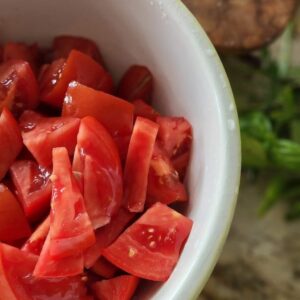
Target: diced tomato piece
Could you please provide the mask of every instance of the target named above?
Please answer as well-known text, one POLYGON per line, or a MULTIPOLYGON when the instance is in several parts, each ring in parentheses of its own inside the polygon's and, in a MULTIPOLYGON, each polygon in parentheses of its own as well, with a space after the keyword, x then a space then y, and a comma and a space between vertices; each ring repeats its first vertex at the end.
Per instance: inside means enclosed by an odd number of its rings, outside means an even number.
POLYGON ((8 109, 4 107, 1 114, 0 119, 0 143, 1 147, 0 156, 0 180, 2 180, 11 165, 21 151, 23 146, 21 134, 19 127, 16 121, 8 109))
POLYGON ((82 162, 74 164, 81 169, 75 169, 73 163, 73 170, 78 172, 83 173, 84 183, 84 196, 86 208, 93 225, 94 229, 101 227, 110 222, 110 218, 117 213, 121 205, 123 191, 122 180, 122 171, 120 159, 117 148, 112 138, 105 128, 93 117, 86 117, 81 120, 79 131, 77 138, 77 150, 75 154, 74 160, 82 162), (82 170, 82 165, 85 168, 82 170))
POLYGON ((123 275, 107 280, 100 281, 93 284, 92 289, 97 300, 130 300, 134 294, 138 284, 139 280, 138 278, 130 275, 123 275))
POLYGON ((137 117, 133 130, 129 146, 124 173, 124 204, 131 212, 141 212, 144 210, 144 206, 146 199, 148 176, 152 155, 157 133, 159 128, 157 124, 147 119, 141 117, 137 117))
POLYGON ((22 205, 26 215, 30 220, 37 220, 45 216, 46 212, 48 212, 50 207, 50 201, 52 189, 51 188, 51 183, 49 180, 50 172, 45 167, 39 166, 36 162, 28 160, 20 160, 13 163, 10 169, 10 174, 17 191, 17 195, 22 205))
POLYGON ((66 147, 70 155, 73 155, 76 144, 76 139, 81 119, 69 117, 52 117, 50 118, 44 117, 32 111, 25 111, 20 118, 20 125, 22 132, 23 141, 25 145, 35 158, 40 165, 47 167, 51 165, 52 161, 52 149, 56 147, 66 147))
POLYGON ((67 116, 80 117, 91 116, 95 118, 104 125, 113 137, 118 136, 126 136, 131 134, 133 125, 133 112, 134 108, 133 105, 123 100, 116 97, 100 91, 98 91, 73 81, 68 88, 63 106, 62 116, 67 116))
POLYGON ((40 254, 45 241, 50 229, 50 217, 48 216, 36 229, 30 237, 25 243, 22 247, 21 250, 27 252, 37 255, 39 255, 40 254))
POLYGON ((159 125, 158 140, 167 154, 171 160, 181 164, 186 161, 187 161, 185 166, 180 165, 180 169, 176 170, 184 173, 187 167, 189 159, 191 147, 192 139, 192 129, 190 124, 185 118, 179 117, 157 117, 156 121, 159 125), (180 159, 181 155, 183 157, 180 159))
POLYGON ((133 65, 126 71, 121 80, 119 84, 117 95, 121 98, 131 101, 132 100, 141 99, 149 103, 151 100, 153 89, 153 77, 149 69, 144 66, 133 65))
POLYGON ((180 180, 178 172, 175 169, 172 163, 166 154, 157 143, 155 145, 150 165, 149 173, 148 177, 147 196, 146 204, 149 206, 156 202, 161 202, 168 205, 174 202, 183 201, 187 201, 188 199, 186 188, 180 180))
POLYGON ((106 70, 89 56, 76 50, 72 50, 70 53, 66 62, 61 65, 61 68, 58 68, 62 61, 54 61, 43 74, 43 75, 40 81, 41 93, 41 100, 49 104, 57 107, 61 106, 67 89, 70 82, 75 80, 81 83, 97 90, 101 90, 106 92, 111 93, 113 89, 113 83, 112 78, 106 70))
POLYGON ((3 103, 10 103, 10 108, 17 113, 18 113, 25 109, 31 109, 36 108, 39 102, 38 95, 38 86, 36 78, 28 62, 21 60, 11 60, 4 63, 0 66, 0 102, 0 110, 3 106, 3 103), (10 99, 8 102, 8 98, 10 99))
POLYGON ((140 116, 149 119, 153 121, 156 121, 156 119, 159 115, 159 113, 151 106, 142 100, 138 100, 140 99, 132 101, 132 103, 134 106, 134 112, 135 116, 140 116))
POLYGON ((64 36, 59 36, 54 39, 53 43, 54 55, 54 59, 63 58, 67 58, 70 52, 75 49, 89 56, 95 60, 101 63, 102 59, 101 54, 96 44, 91 40, 86 38, 80 37, 71 36, 63 35, 64 36))
POLYGON ((14 59, 22 60, 28 62, 33 70, 37 73, 38 66, 40 61, 40 57, 39 48, 37 44, 33 44, 29 46, 23 43, 18 43, 10 42, 5 44, 3 51, 3 59, 4 61, 8 61, 14 59))
POLYGON ((186 152, 172 159, 172 163, 176 171, 178 172, 179 176, 180 179, 183 180, 185 176, 187 168, 189 164, 190 158, 190 152, 186 152))
POLYGON ((93 266, 102 253, 102 250, 110 245, 120 234, 130 222, 136 214, 128 212, 125 208, 121 208, 116 216, 112 217, 111 222, 105 226, 96 230, 96 243, 85 252, 84 257, 84 263, 86 268, 89 268, 93 266))
POLYGON ((3 61, 3 48, 1 44, 0 46, 0 63, 4 62, 3 61))
POLYGON ((4 184, 0 184, 0 241, 5 242, 12 242, 30 236, 31 232, 29 225, 26 219, 23 211, 14 195, 10 191, 4 184))
POLYGON ((118 269, 114 265, 107 261, 104 257, 100 257, 92 267, 91 270, 98 275, 105 278, 111 278, 114 276, 118 269))
POLYGON ((32 273, 37 261, 38 257, 32 254, 21 251, 18 249, 4 244, 0 244, 0 282, 1 290, 0 299, 7 300, 40 300, 44 299, 67 300, 88 300, 87 291, 84 283, 79 276, 62 278, 37 278, 32 276, 32 273))
POLYGON ((164 281, 168 279, 179 258, 180 252, 192 228, 192 222, 191 220, 165 205, 160 203, 157 203, 150 208, 134 223, 123 232, 114 243, 103 251, 104 257, 121 269, 135 276, 146 279, 157 281, 164 281))

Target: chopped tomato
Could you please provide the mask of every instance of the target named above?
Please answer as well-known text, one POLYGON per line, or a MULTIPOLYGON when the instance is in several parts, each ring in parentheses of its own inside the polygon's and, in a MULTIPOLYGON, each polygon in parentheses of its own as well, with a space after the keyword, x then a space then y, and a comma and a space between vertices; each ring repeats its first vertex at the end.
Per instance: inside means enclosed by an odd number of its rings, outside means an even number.
POLYGON ((149 173, 148 177, 147 198, 146 204, 149 206, 156 202, 161 202, 165 204, 170 204, 174 202, 181 201, 187 201, 188 197, 185 187, 180 180, 178 172, 175 169, 172 163, 166 154, 157 143, 154 148, 150 165, 149 173))
POLYGON ((112 264, 105 259, 104 257, 100 257, 95 263, 92 267, 91 270, 96 274, 100 276, 109 279, 107 278, 111 278, 114 276, 118 269, 112 264))
POLYGON ((103 251, 104 257, 121 269, 135 276, 146 279, 157 281, 164 281, 168 279, 179 258, 180 252, 192 228, 192 222, 191 220, 165 205, 160 203, 157 203, 150 208, 134 223, 123 232, 114 243, 103 251))
POLYGON ((107 280, 100 281, 93 284, 92 289, 97 300, 130 300, 132 297, 137 287, 139 280, 138 278, 130 275, 123 275, 107 280))
POLYGON ((65 63, 58 69, 59 64, 56 60, 54 63, 55 67, 50 65, 46 71, 45 70, 40 81, 41 93, 41 100, 49 104, 57 107, 61 106, 67 89, 70 82, 75 80, 81 83, 97 90, 101 90, 107 92, 112 92, 113 86, 112 76, 99 64, 87 55, 76 50, 72 50, 69 55, 65 63))
POLYGON ((79 276, 62 278, 37 278, 32 275, 33 270, 36 264, 38 257, 32 254, 21 251, 18 249, 4 244, 0 244, 0 279, 1 293, 0 298, 4 300, 44 300, 48 299, 63 300, 88 300, 87 291, 84 283, 79 276))
POLYGON ((149 119, 153 121, 156 121, 156 119, 159 115, 159 113, 152 107, 148 104, 142 100, 138 100, 140 99, 132 101, 132 103, 134 106, 134 112, 135 116, 140 116, 149 119))
POLYGON ((75 49, 89 56, 95 60, 101 63, 102 59, 101 54, 97 46, 92 40, 86 38, 71 36, 63 35, 61 36, 55 37, 53 41, 54 59, 63 58, 67 58, 70 52, 75 49))
POLYGON ((38 86, 37 81, 33 72, 28 62, 21 60, 11 60, 4 63, 0 65, 0 109, 3 108, 3 103, 7 103, 11 102, 10 107, 17 113, 18 113, 25 109, 31 109, 36 108, 39 102, 38 95, 38 86), (10 101, 7 99, 10 98, 10 101))
POLYGON ((0 119, 0 143, 1 147, 0 156, 0 180, 2 180, 11 165, 21 151, 23 145, 22 140, 21 133, 18 125, 16 121, 8 109, 4 107, 1 114, 0 119))
POLYGON ((37 220, 45 216, 45 213, 49 211, 50 206, 51 190, 51 184, 49 180, 50 172, 45 167, 39 166, 36 162, 29 160, 20 160, 14 162, 10 169, 10 174, 17 191, 17 195, 22 205, 26 215, 30 220, 37 220))
POLYGON ((136 214, 129 212, 123 208, 121 208, 116 216, 112 217, 111 222, 105 226, 96 230, 96 243, 85 252, 84 257, 84 263, 86 268, 89 268, 93 266, 102 253, 102 250, 110 245, 114 241, 130 222, 136 214))
POLYGON ((124 204, 131 212, 141 212, 144 210, 144 206, 146 199, 148 176, 152 155, 157 133, 159 128, 157 124, 147 119, 141 117, 137 117, 133 130, 129 146, 124 173, 124 204))
POLYGON ((80 117, 91 116, 95 118, 104 125, 113 137, 118 136, 126 136, 132 133, 133 121, 133 112, 134 108, 133 105, 123 100, 116 97, 100 91, 98 91, 73 81, 68 88, 63 106, 62 116, 67 116, 80 117))
POLYGON ((16 198, 4 184, 0 184, 0 241, 5 242, 12 242, 23 238, 27 238, 31 234, 31 230, 23 212, 16 198))
POLYGON ((25 111, 20 118, 20 125, 22 132, 23 141, 25 145, 35 158, 40 165, 47 167, 51 165, 52 161, 52 149, 56 147, 66 147, 70 155, 73 154, 76 144, 76 138, 80 123, 80 119, 69 117, 52 117, 50 118, 44 117, 32 111, 25 111))
POLYGON ((21 250, 27 252, 37 255, 39 255, 40 254, 45 241, 50 229, 50 217, 48 216, 36 229, 22 247, 21 250))
POLYGON ((123 191, 122 182, 122 171, 120 159, 117 148, 112 138, 105 128, 93 117, 86 117, 81 120, 79 132, 77 138, 77 149, 74 160, 78 162, 74 165, 81 168, 76 170, 73 163, 73 170, 78 172, 83 173, 84 185, 84 195, 86 208, 93 225, 94 229, 101 227, 110 222, 110 218, 117 213, 121 205, 123 191))
POLYGON ((117 95, 121 98, 131 101, 132 100, 141 99, 149 103, 151 100, 153 89, 153 77, 151 73, 147 68, 143 66, 133 65, 126 71, 121 80, 119 84, 117 95))

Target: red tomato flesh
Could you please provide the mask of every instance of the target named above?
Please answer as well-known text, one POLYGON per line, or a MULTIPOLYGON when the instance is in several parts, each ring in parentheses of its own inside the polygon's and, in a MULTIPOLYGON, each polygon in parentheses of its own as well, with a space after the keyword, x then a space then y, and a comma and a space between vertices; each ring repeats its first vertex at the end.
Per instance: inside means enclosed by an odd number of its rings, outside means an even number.
POLYGON ((9 168, 16 158, 21 151, 23 145, 21 133, 18 125, 16 121, 10 112, 7 108, 3 108, 0 118, 0 143, 1 147, 0 156, 0 181, 5 176, 9 168))
POLYGON ((141 212, 144 210, 144 206, 146 199, 147 188, 149 168, 157 133, 159 128, 157 124, 147 119, 141 117, 137 117, 131 137, 124 172, 124 203, 130 212, 141 212))
POLYGON ((39 166, 36 162, 28 160, 20 160, 13 163, 10 169, 10 174, 17 191, 17 195, 22 205, 26 215, 31 221, 37 220, 45 216, 46 212, 48 212, 50 207, 51 190, 51 183, 49 180, 50 172, 46 168, 39 166))
POLYGON ((107 279, 113 277, 117 271, 118 270, 114 265, 107 261, 104 257, 100 257, 95 263, 92 267, 91 270, 96 274, 107 279))
POLYGON ((114 243, 103 251, 104 257, 119 268, 135 276, 146 279, 157 281, 164 281, 168 279, 179 258, 179 254, 192 228, 192 221, 174 210, 161 203, 157 203, 150 208, 134 223, 123 232, 114 243))
POLYGON ((31 230, 28 223, 26 219, 23 211, 14 195, 10 191, 4 184, 0 184, 0 241, 5 242, 12 242, 23 238, 27 238, 31 234, 31 230))
POLYGON ((123 275, 107 280, 100 281, 93 284, 92 289, 97 300, 130 300, 132 297, 137 287, 139 280, 138 278, 130 275, 123 275))
POLYGON ((132 103, 134 106, 134 113, 136 117, 138 116, 143 117, 149 119, 153 121, 156 121, 156 119, 159 115, 159 113, 152 107, 148 104, 142 100, 138 100, 140 99, 132 101, 132 103))
POLYGON ((52 161, 52 149, 56 147, 66 147, 70 155, 73 154, 76 144, 76 139, 81 119, 69 117, 52 117, 50 118, 44 117, 32 111, 25 111, 20 118, 20 125, 22 132, 23 141, 25 145, 40 165, 47 167, 51 165, 52 161))

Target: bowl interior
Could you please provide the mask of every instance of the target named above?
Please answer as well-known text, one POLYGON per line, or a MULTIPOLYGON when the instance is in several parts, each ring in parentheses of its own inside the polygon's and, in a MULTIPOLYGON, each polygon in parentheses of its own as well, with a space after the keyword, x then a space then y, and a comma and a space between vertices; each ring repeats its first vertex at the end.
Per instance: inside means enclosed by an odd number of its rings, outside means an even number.
POLYGON ((228 81, 214 49, 201 29, 180 1, 136 0, 124 0, 121 5, 119 0, 100 0, 79 1, 71 0, 57 1, 26 0, 26 2, 15 0, 0 0, 1 7, 0 16, 0 43, 8 40, 38 42, 45 45, 49 44, 53 36, 60 34, 71 34, 89 37, 97 42, 108 66, 117 80, 128 65, 135 63, 147 65, 155 76, 155 88, 154 103, 161 112, 185 117, 192 123, 194 139, 191 164, 188 172, 187 183, 190 196, 190 202, 186 214, 194 220, 194 226, 177 266, 169 280, 165 284, 144 286, 138 299, 191 299, 201 290, 213 267, 226 236, 231 221, 238 189, 240 163, 239 132, 235 107, 228 81))

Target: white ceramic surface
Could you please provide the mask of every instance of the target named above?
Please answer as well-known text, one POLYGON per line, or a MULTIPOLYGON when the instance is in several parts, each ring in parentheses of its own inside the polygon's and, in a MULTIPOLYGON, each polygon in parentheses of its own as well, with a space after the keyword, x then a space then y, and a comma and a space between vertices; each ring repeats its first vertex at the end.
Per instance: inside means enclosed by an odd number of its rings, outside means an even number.
POLYGON ((51 0, 0 0, 0 41, 13 40, 38 41, 47 45, 53 36, 60 34, 71 34, 89 37, 98 43, 109 67, 117 79, 126 67, 133 63, 146 64, 155 76, 155 105, 164 113, 184 116, 192 123, 194 130, 194 140, 191 166, 188 173, 187 183, 190 196, 190 203, 187 213, 194 221, 194 226, 177 266, 169 280, 163 285, 154 284, 143 287, 136 299, 183 300, 195 298, 202 289, 214 266, 227 235, 234 211, 240 176, 240 150, 239 129, 235 105, 227 78, 216 52, 201 28, 180 1, 174 0, 51 0))

